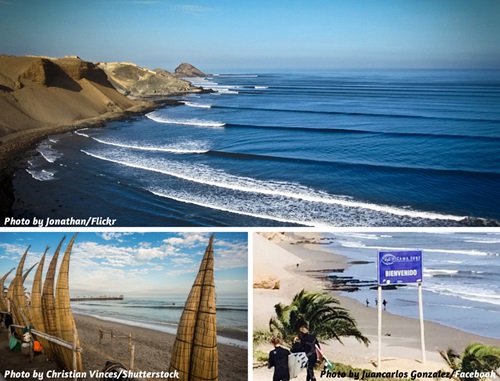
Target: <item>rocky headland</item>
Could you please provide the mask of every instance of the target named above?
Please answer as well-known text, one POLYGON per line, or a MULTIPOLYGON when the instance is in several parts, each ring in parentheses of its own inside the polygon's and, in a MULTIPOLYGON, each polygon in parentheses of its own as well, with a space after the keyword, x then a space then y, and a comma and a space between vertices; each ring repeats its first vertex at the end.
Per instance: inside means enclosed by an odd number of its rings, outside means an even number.
POLYGON ((106 74, 109 80, 118 92, 131 98, 138 99, 163 97, 192 92, 200 92, 200 88, 194 87, 187 81, 183 80, 163 69, 158 69, 152 70, 140 67, 132 63, 99 63, 98 67, 102 69, 106 74))
POLYGON ((208 75, 204 73, 192 65, 188 63, 182 63, 175 69, 174 73, 176 77, 183 78, 200 77, 204 77, 208 75))
MULTIPOLYGON (((33 56, 13 56, 0 54, 0 217, 9 216, 13 198, 11 179, 17 164, 22 155, 39 141, 51 134, 61 133, 84 127, 103 125, 107 122, 147 112, 157 107, 170 96, 190 92, 200 92, 202 89, 191 86, 189 82, 182 80, 163 69, 149 70, 130 63, 94 63, 83 60, 76 56, 60 58, 33 56)), ((3 225, 3 217, 0 224, 3 225)))

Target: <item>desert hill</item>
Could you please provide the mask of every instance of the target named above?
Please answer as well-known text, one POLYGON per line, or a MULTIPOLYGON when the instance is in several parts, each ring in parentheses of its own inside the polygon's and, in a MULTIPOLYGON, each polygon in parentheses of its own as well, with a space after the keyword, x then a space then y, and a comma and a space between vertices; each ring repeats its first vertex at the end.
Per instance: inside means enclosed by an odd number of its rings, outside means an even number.
POLYGON ((141 104, 118 93, 108 80, 106 74, 94 64, 77 58, 70 58, 52 59, 40 57, 18 57, 1 55, 0 60, 0 137, 6 135, 28 129, 35 129, 43 126, 67 124, 84 119, 96 117, 109 112, 121 112, 141 104))
POLYGON ((152 70, 140 67, 131 63, 98 63, 99 68, 103 69, 109 80, 120 93, 133 98, 139 98, 165 96, 170 96, 176 94, 190 92, 197 92, 201 89, 192 86, 189 82, 180 79, 163 69, 152 70))

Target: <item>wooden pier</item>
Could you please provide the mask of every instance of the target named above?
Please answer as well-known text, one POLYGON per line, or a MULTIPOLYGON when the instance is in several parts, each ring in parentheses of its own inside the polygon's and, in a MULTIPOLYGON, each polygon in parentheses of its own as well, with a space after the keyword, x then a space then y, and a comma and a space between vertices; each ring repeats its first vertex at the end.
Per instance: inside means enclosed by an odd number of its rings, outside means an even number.
POLYGON ((70 298, 70 301, 98 301, 117 300, 124 300, 124 295, 114 296, 100 295, 102 296, 86 296, 74 297, 70 298))

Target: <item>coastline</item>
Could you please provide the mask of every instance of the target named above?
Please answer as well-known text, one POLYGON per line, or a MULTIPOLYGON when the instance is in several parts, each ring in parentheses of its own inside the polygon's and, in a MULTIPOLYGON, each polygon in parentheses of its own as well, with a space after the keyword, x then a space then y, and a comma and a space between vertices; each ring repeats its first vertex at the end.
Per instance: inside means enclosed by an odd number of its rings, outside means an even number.
MULTIPOLYGON (((467 345, 473 342, 480 342, 490 345, 500 345, 500 340, 480 336, 425 320, 426 356, 427 360, 426 364, 421 363, 420 329, 418 320, 393 314, 383 310, 382 366, 380 370, 403 370, 436 371, 447 367, 437 351, 451 347, 460 352, 467 345)), ((265 255, 267 261, 277 251, 294 259, 300 266, 286 266, 282 269, 287 272, 290 279, 280 290, 271 290, 253 289, 254 305, 262 306, 258 311, 254 311, 254 329, 267 328, 267 323, 274 312, 273 305, 279 302, 288 303, 293 295, 303 289, 319 292, 324 291, 329 284, 321 279, 325 275, 322 269, 346 269, 349 265, 347 257, 329 252, 327 257, 322 250, 318 240, 296 244, 292 242, 270 242, 254 233, 254 263, 258 263, 261 256, 265 255)), ((368 308, 355 300, 341 295, 339 291, 327 291, 339 300, 342 306, 348 309, 357 322, 361 332, 370 339, 371 343, 368 348, 351 338, 342 339, 344 346, 333 340, 321 345, 329 360, 376 371, 377 345, 377 309, 368 308)), ((254 381, 270 377, 268 371, 261 368, 254 370, 254 381)), ((270 345, 264 345, 262 351, 270 351, 270 345)), ((297 233, 295 237, 297 242, 301 234, 297 233)), ((282 263, 282 259, 274 263, 282 263)))
POLYGON ((82 128, 99 127, 105 127, 107 123, 114 121, 125 120, 133 116, 142 115, 164 106, 169 105, 174 106, 179 104, 179 102, 165 98, 152 99, 142 99, 142 103, 120 112, 108 112, 99 116, 80 120, 68 124, 58 125, 49 125, 39 128, 32 128, 0 137, 0 226, 5 226, 5 217, 11 216, 11 208, 14 201, 14 192, 12 181, 16 171, 27 153, 36 146, 36 144, 54 134, 60 134, 77 130, 82 128))
MULTIPOLYGON (((85 320, 88 318, 97 320, 100 322, 105 322, 108 324, 117 324, 137 328, 147 329, 176 336, 177 329, 177 325, 172 325, 167 328, 163 325, 157 325, 153 322, 149 323, 139 322, 135 322, 128 320, 112 318, 81 313, 82 312, 74 312, 74 316, 85 320)), ((221 328, 219 326, 217 330, 219 343, 242 348, 248 345, 247 341, 248 339, 248 333, 240 330, 227 328, 221 328)))
MULTIPOLYGON (((74 318, 77 326, 82 353, 83 370, 87 372, 87 376, 85 379, 94 379, 88 373, 92 370, 102 370, 107 361, 119 362, 129 367, 128 335, 131 334, 135 349, 135 364, 134 371, 158 372, 167 371, 170 361, 170 355, 175 339, 175 335, 151 329, 102 320, 94 317, 75 314, 74 318), (105 335, 100 345, 99 340, 99 328, 109 333, 112 329, 114 336, 124 336, 124 338, 116 337, 111 344, 110 335, 105 335)), ((247 349, 225 344, 218 344, 219 354, 219 379, 226 381, 232 380, 243 381, 248 381, 247 349)), ((58 369, 56 364, 46 362, 43 355, 36 355, 32 364, 20 353, 13 353, 8 348, 6 331, 0 335, 0 355, 9 361, 2 361, 0 372, 7 370, 45 372, 58 369)), ((54 380, 65 379, 53 377, 54 380)))

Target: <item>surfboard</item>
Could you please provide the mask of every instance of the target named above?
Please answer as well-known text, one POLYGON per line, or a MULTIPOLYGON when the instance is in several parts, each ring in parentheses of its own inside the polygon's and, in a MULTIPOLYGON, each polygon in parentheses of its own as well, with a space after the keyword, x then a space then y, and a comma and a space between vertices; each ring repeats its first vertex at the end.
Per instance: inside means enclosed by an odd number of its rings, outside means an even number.
POLYGON ((293 353, 288 356, 288 364, 290 380, 292 378, 296 378, 302 369, 307 367, 308 360, 305 352, 295 352, 297 353, 293 353))
POLYGON ((321 350, 318 345, 315 345, 316 351, 316 352, 320 354, 325 362, 325 364, 326 368, 332 372, 334 371, 334 365, 324 354, 321 350))

